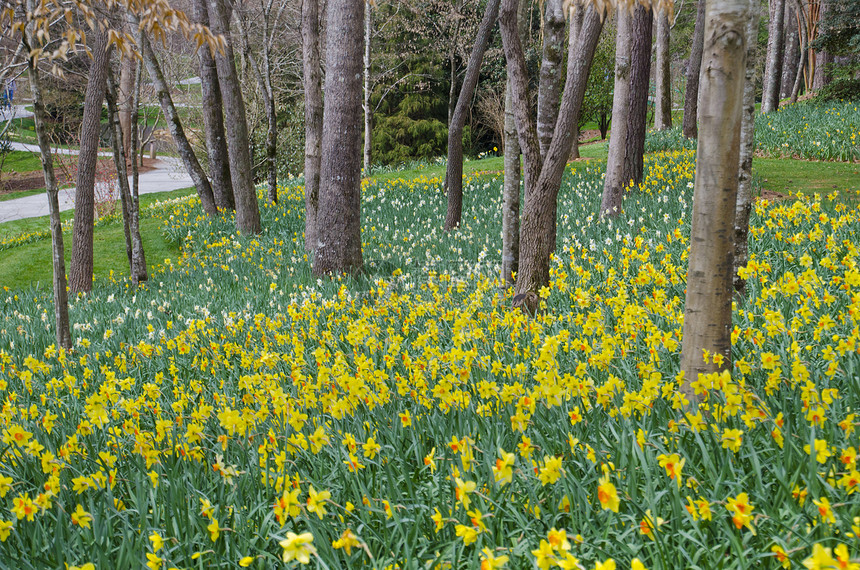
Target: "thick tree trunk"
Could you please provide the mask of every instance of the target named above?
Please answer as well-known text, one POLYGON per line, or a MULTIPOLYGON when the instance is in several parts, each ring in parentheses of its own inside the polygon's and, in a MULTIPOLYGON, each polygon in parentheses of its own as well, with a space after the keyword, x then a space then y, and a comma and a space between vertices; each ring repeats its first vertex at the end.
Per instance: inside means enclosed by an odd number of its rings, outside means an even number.
POLYGON ((362 58, 364 2, 352 0, 329 0, 327 24, 325 103, 323 118, 322 150, 316 251, 312 270, 317 275, 335 273, 356 273, 363 265, 361 242, 360 209, 361 163, 361 114, 362 58))
POLYGON ((541 157, 545 156, 551 142, 558 112, 560 87, 566 22, 562 0, 546 0, 543 48, 539 79, 537 109, 537 130, 541 157))
POLYGON ((777 110, 779 105, 779 93, 782 75, 782 68, 784 44, 785 6, 787 0, 772 0, 771 20, 769 26, 767 53, 767 64, 765 70, 765 74, 761 108, 762 114, 777 110))
MULTIPOLYGON (((584 13, 584 7, 581 2, 576 1, 571 4, 570 27, 568 49, 570 50, 572 46, 576 46, 579 40, 583 23, 584 13)), ((578 139, 580 135, 580 129, 579 120, 574 126, 574 131, 570 159, 572 160, 580 158, 578 139)))
POLYGON ((463 132, 469 108, 478 80, 483 57, 498 15, 499 0, 490 0, 487 5, 469 61, 454 113, 449 126, 448 139, 448 158, 445 184, 447 188, 447 210, 444 229, 449 231, 459 226, 462 209, 463 181, 463 132))
POLYGON ((733 282, 735 290, 742 294, 745 290, 746 281, 738 275, 738 269, 748 264, 748 239, 749 221, 753 203, 752 188, 752 166, 755 147, 755 110, 757 42, 760 11, 753 8, 745 25, 746 45, 745 76, 743 90, 743 103, 740 139, 738 185, 735 214, 734 235, 733 282))
MULTIPOLYGON (((141 282, 148 281, 148 272, 143 244, 140 234, 139 171, 137 162, 134 158, 130 161, 132 174, 131 193, 132 202, 131 217, 132 253, 134 271, 132 275, 132 283, 135 287, 141 282)), ((138 65, 136 69, 133 90, 131 126, 131 144, 130 155, 135 158, 139 151, 139 135, 138 131, 141 87, 142 79, 142 68, 138 65)))
POLYGON ((217 215, 217 210, 212 189, 206 176, 186 136, 179 116, 171 97, 169 89, 149 40, 145 35, 141 35, 141 49, 143 60, 155 88, 162 110, 164 117, 185 167, 194 182, 204 210, 209 215, 217 215))
POLYGON ((363 105, 364 117, 364 145, 363 166, 364 176, 371 176, 372 149, 372 125, 373 111, 371 107, 371 66, 372 62, 371 57, 372 53, 371 49, 372 45, 372 14, 370 4, 366 1, 365 10, 365 19, 364 40, 365 44, 364 59, 364 101, 363 105))
POLYGON ((664 6, 658 9, 656 16, 656 74, 655 130, 662 130, 670 129, 672 125, 671 69, 671 58, 669 50, 671 27, 669 21, 668 9, 664 6))
POLYGON ((88 292, 92 289, 93 277, 93 238, 95 195, 95 182, 101 126, 100 122, 106 87, 106 78, 109 61, 109 50, 106 31, 98 31, 92 35, 93 41, 91 46, 92 60, 89 71, 84 102, 84 110, 78 159, 78 168, 76 180, 73 240, 69 280, 69 285, 71 293, 88 292))
POLYGON ((323 107, 322 76, 320 62, 319 13, 319 0, 302 0, 302 42, 303 64, 303 81, 305 100, 304 112, 305 116, 305 159, 304 163, 305 185, 305 249, 313 264, 313 254, 317 246, 316 232, 320 182, 322 128, 323 124, 323 107))
POLYGON ((553 230, 561 181, 571 148, 575 124, 578 120, 590 68, 603 21, 592 5, 588 6, 578 44, 568 52, 568 69, 554 136, 547 153, 545 162, 541 160, 535 125, 529 111, 526 64, 517 28, 517 0, 503 0, 500 10, 500 20, 519 140, 524 152, 526 196, 520 234, 519 267, 514 304, 533 311, 537 308, 539 299, 537 292, 549 282, 549 266, 555 243, 553 230))
POLYGON ((746 49, 745 30, 749 17, 750 0, 709 0, 702 80, 702 90, 693 211, 681 362, 681 368, 685 375, 682 391, 692 402, 697 400, 690 385, 702 374, 731 368, 733 242, 739 159, 739 152, 746 49), (705 362, 703 351, 713 356, 705 362))
MULTIPOLYGON (((830 72, 827 67, 833 62, 833 56, 824 50, 815 51, 814 58, 815 64, 812 85, 812 89, 818 91, 831 81, 830 72)), ((818 16, 818 22, 823 21, 826 15, 828 7, 828 0, 820 0, 820 4, 818 16)))
POLYGON ((514 277, 518 270, 519 247, 520 197, 521 178, 520 173, 520 152, 513 109, 513 105, 511 89, 508 81, 505 98, 504 149, 504 177, 502 215, 502 248, 501 277, 503 287, 511 287, 515 284, 514 277))
MULTIPOLYGON (((215 202, 220 211, 235 211, 235 202, 232 184, 223 115, 223 103, 215 59, 211 50, 205 45, 197 50, 198 57, 202 99, 207 103, 202 106, 210 179, 215 202)), ((194 0, 194 14, 196 22, 209 27, 207 0, 194 0)))
POLYGON ((682 126, 683 135, 687 138, 695 138, 697 134, 699 81, 701 68, 705 25, 706 0, 698 0, 697 13, 689 60, 687 65, 684 111, 682 126))
POLYGON ((612 122, 605 179, 600 209, 600 217, 615 217, 621 213, 624 192, 630 180, 624 176, 624 167, 627 144, 627 137, 630 90, 632 17, 627 10, 617 10, 616 62, 613 99, 612 122))
POLYGON ((624 167, 622 180, 631 180, 637 185, 642 182, 644 166, 644 146, 647 127, 647 114, 651 64, 653 16, 653 10, 642 5, 635 7, 632 25, 632 40, 630 86, 624 167))
POLYGON ((223 53, 216 53, 215 58, 218 75, 225 111, 226 133, 228 141, 228 153, 236 210, 236 227, 240 232, 256 234, 262 231, 258 203, 254 185, 250 147, 244 100, 241 91, 241 87, 235 65, 235 59, 230 32, 231 13, 226 0, 209 0, 208 4, 210 24, 214 33, 224 35, 225 41, 223 53))
MULTIPOLYGON (((49 210, 52 245, 53 295, 55 314, 55 335, 57 347, 70 349, 72 345, 71 341, 66 274, 65 267, 63 234, 59 208, 58 193, 59 189, 54 171, 50 143, 46 128, 46 112, 41 87, 40 72, 36 61, 31 55, 28 59, 29 81, 33 101, 35 130, 40 150, 40 155, 46 188, 49 210)), ((24 35, 26 53, 31 53, 32 24, 24 35)), ((28 0, 27 5, 30 11, 35 10, 35 1, 28 0)))
POLYGON ((790 97, 792 91, 799 63, 800 43, 797 16, 796 11, 788 4, 785 10, 785 21, 784 25, 785 35, 785 47, 782 68, 782 72, 780 92, 780 99, 790 97))

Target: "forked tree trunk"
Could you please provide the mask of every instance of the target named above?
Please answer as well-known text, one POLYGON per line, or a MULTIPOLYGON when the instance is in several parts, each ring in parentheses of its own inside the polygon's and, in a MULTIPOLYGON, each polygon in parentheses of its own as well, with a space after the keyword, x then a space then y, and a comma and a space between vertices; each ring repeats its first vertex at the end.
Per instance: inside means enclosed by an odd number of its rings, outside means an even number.
POLYGON ((762 114, 777 110, 779 103, 779 92, 782 74, 782 68, 784 40, 785 6, 786 0, 771 0, 772 6, 769 28, 767 51, 767 64, 765 68, 765 73, 761 109, 762 114))
POLYGON ((543 47, 538 89, 537 112, 537 130, 541 155, 545 157, 553 136, 553 131, 558 113, 560 88, 566 20, 562 0, 546 0, 543 47))
POLYGON ((317 275, 336 273, 356 273, 363 265, 361 242, 360 209, 361 163, 361 119, 362 57, 364 2, 353 0, 328 0, 325 94, 326 99, 323 116, 322 150, 316 251, 312 271, 317 275))
POLYGON ((656 13, 656 61, 655 130, 669 130, 672 126, 671 65, 671 57, 669 51, 671 25, 670 27, 668 10, 665 6, 661 6, 656 13))
POLYGON ((683 135, 687 138, 693 138, 697 137, 698 105, 698 97, 705 25, 706 0, 698 0, 697 14, 693 36, 691 40, 691 51, 687 66, 684 111, 682 126, 683 135))
POLYGON ((756 66, 757 39, 760 11, 753 8, 746 23, 746 54, 742 117, 740 139, 738 185, 735 214, 734 236, 733 283, 736 291, 744 295, 746 282, 738 274, 738 269, 748 264, 748 239, 749 221, 752 208, 752 167, 755 144, 754 130, 755 124, 756 66))
POLYGON ((552 140, 544 162, 541 158, 534 119, 530 116, 526 64, 517 28, 517 0, 503 0, 499 18, 513 99, 518 135, 524 156, 526 189, 525 207, 521 224, 519 266, 514 304, 535 311, 539 303, 538 290, 549 283, 549 264, 555 246, 554 223, 557 212, 557 199, 565 166, 570 152, 574 131, 573 126, 578 120, 588 75, 603 21, 592 5, 588 7, 579 41, 568 53, 568 65, 564 90, 552 140))
POLYGON ((305 100, 304 108, 305 122, 305 157, 304 164, 305 186, 305 249, 313 264, 313 254, 317 246, 317 238, 316 234, 319 197, 323 116, 322 76, 320 62, 319 5, 319 0, 302 0, 302 26, 303 81, 305 100))
POLYGON ((107 39, 107 31, 98 31, 92 35, 93 41, 91 46, 92 60, 89 71, 84 102, 84 113, 82 122, 75 195, 75 206, 72 251, 69 278, 69 286, 72 293, 87 292, 91 291, 93 282, 93 236, 95 205, 95 182, 101 126, 101 114, 105 96, 106 78, 109 61, 109 49, 107 39))
POLYGON ((186 135, 159 63, 149 40, 143 33, 140 38, 142 57, 154 86, 164 117, 184 165, 194 183, 204 211, 210 216, 217 215, 217 210, 212 189, 205 173, 202 168, 186 135))
MULTIPOLYGON (((135 287, 140 283, 148 280, 148 272, 144 248, 140 234, 139 170, 137 161, 132 158, 131 163, 132 178, 131 189, 132 206, 131 213, 132 256, 135 271, 132 275, 132 283, 135 287)), ((133 91, 131 126, 131 143, 130 156, 135 158, 139 151, 139 116, 142 75, 142 69, 139 64, 136 69, 133 91)))
MULTIPOLYGON (((55 313, 55 337, 57 346, 69 350, 72 345, 70 331, 62 224, 59 211, 58 186, 54 170, 50 144, 46 128, 46 112, 41 87, 41 80, 37 62, 31 55, 28 59, 29 82, 33 101, 35 130, 40 150, 40 155, 46 188, 49 210, 52 246, 53 294, 55 313)), ((27 53, 32 53, 32 23, 27 29, 23 39, 27 53)), ((32 12, 35 8, 35 0, 27 0, 27 10, 32 12)))
POLYGON ((463 191, 463 132, 469 108, 479 77, 483 57, 498 15, 499 0, 489 0, 471 53, 466 72, 449 128, 448 139, 448 158, 445 184, 447 188, 447 210, 444 228, 449 231, 458 227, 461 220, 463 191))
POLYGON ((629 181, 624 175, 624 165, 627 146, 627 136, 630 90, 632 17, 626 9, 621 9, 617 12, 617 26, 615 72, 612 118, 612 129, 610 137, 605 179, 600 209, 600 217, 615 217, 621 213, 623 195, 629 181))
POLYGON ((241 91, 241 87, 235 65, 235 59, 230 32, 231 11, 227 5, 227 0, 209 0, 208 4, 210 24, 214 33, 222 35, 225 40, 223 52, 216 53, 215 57, 220 86, 225 110, 226 133, 228 141, 228 153, 236 210, 236 227, 240 232, 255 234, 261 231, 260 213, 254 185, 250 147, 244 100, 241 91))
MULTIPOLYGON (((198 56, 202 99, 207 103, 202 106, 210 179, 215 202, 220 211, 235 211, 235 202, 232 184, 223 115, 223 103, 215 59, 209 46, 201 46, 197 51, 198 56)), ((194 10, 195 22, 209 27, 207 0, 194 0, 194 10)))
POLYGON ((372 125, 373 111, 371 107, 371 78, 372 17, 371 6, 367 1, 365 7, 364 52, 364 100, 363 104, 364 118, 364 141, 363 164, 364 176, 371 176, 372 149, 372 125))
POLYGON ((746 50, 746 28, 750 15, 750 0, 709 0, 702 80, 702 90, 694 198, 681 361, 681 368, 685 376, 681 390, 693 402, 697 401, 690 384, 701 374, 731 368, 733 242, 739 159, 739 151, 746 50), (705 362, 703 350, 718 358, 710 358, 705 362))
POLYGON ((622 180, 631 181, 638 186, 642 181, 644 168, 644 146, 646 133, 651 62, 653 17, 653 10, 642 5, 635 7, 632 26, 633 42, 631 53, 630 96, 628 109, 625 158, 622 180))

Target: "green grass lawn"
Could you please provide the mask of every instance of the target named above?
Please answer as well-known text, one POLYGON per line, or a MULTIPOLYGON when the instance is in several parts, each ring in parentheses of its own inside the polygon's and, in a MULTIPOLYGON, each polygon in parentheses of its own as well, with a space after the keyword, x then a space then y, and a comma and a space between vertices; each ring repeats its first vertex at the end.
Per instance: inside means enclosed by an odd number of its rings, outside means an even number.
POLYGON ((790 159, 755 158, 753 162, 753 172, 764 189, 784 194, 796 194, 830 193, 835 191, 860 190, 860 164, 856 163, 810 161, 790 159))
POLYGON ((38 155, 27 151, 16 151, 14 150, 9 152, 2 164, 2 168, 3 172, 14 172, 19 173, 36 171, 42 169, 41 161, 38 155))

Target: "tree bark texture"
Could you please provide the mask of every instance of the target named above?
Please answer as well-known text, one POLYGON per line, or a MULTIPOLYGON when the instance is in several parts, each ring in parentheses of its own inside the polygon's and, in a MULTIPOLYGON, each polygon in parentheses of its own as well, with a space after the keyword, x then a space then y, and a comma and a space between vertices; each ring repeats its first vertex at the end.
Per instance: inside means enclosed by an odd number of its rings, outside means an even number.
POLYGON ((370 5, 366 1, 365 10, 364 33, 364 100, 363 104, 364 118, 364 145, 363 166, 364 176, 371 176, 372 150, 372 127, 373 111, 371 105, 371 99, 372 31, 372 14, 370 5))
POLYGON ((575 125, 578 120, 589 72, 603 21, 593 6, 588 6, 578 44, 570 49, 564 90, 552 140, 544 162, 541 158, 534 121, 529 113, 527 76, 522 47, 517 29, 517 0, 503 0, 500 10, 500 21, 519 139, 524 152, 526 195, 520 234, 519 271, 517 276, 515 304, 533 312, 538 306, 538 290, 549 283, 549 263, 555 247, 554 222, 557 210, 557 199, 563 173, 570 153, 575 125))
POLYGON ((655 81, 656 85, 655 104, 655 130, 662 130, 670 129, 672 125, 671 63, 671 58, 669 50, 671 29, 668 10, 665 6, 661 6, 656 13, 656 60, 655 81))
POLYGON ((610 135, 606 172, 600 210, 601 217, 614 217, 620 214, 622 208, 623 194, 629 183, 629 178, 625 178, 624 166, 627 147, 627 135, 630 92, 632 15, 626 10, 621 8, 617 12, 617 26, 615 72, 612 118, 612 129, 610 135))
POLYGON ((687 65, 684 111, 682 127, 683 135, 687 138, 693 138, 697 137, 698 105, 698 96, 703 47, 705 24, 706 0, 698 0, 697 13, 689 60, 687 65))
POLYGON ((785 12, 785 21, 784 25, 785 35, 785 46, 783 58, 780 94, 781 99, 789 97, 792 91, 799 61, 798 60, 800 53, 800 46, 797 14, 791 5, 786 5, 785 12))
POLYGON ((682 391, 692 401, 696 400, 690 384, 701 374, 731 368, 731 349, 733 244, 739 157, 740 134, 746 51, 746 27, 749 17, 750 0, 709 0, 702 78, 702 90, 692 224, 681 362, 685 378, 682 391), (711 355, 719 355, 723 359, 704 358, 704 349, 711 355))
POLYGON ((644 146, 647 127, 648 102, 651 66, 653 11, 640 4, 635 7, 632 24, 632 40, 630 86, 626 138, 626 147, 624 163, 623 180, 631 180, 637 185, 642 182, 644 167, 644 146))
MULTIPOLYGON (((59 206, 57 180, 54 171, 50 143, 46 127, 46 111, 42 93, 40 73, 37 62, 31 55, 28 59, 29 82, 33 101, 35 130, 40 150, 40 155, 46 188, 48 202, 52 244, 53 296, 55 312, 55 335, 57 347, 70 349, 72 345, 71 341, 63 235, 59 206)), ((32 23, 24 35, 26 53, 32 52, 32 23)), ((35 8, 35 1, 28 0, 27 4, 29 12, 35 8)))
POLYGON ((551 142, 558 112, 566 20, 562 0, 545 0, 545 19, 543 41, 542 59, 539 77, 537 109, 537 129, 541 156, 545 156, 551 142))
POLYGON ((88 292, 92 289, 93 277, 93 236, 95 197, 95 182, 101 126, 101 114, 105 96, 107 70, 109 63, 109 48, 107 42, 107 31, 97 31, 92 36, 93 42, 91 46, 92 60, 89 71, 84 102, 84 111, 81 133, 76 181, 73 240, 69 279, 71 293, 88 292))
POLYGON ((503 287, 511 287, 515 284, 514 277, 518 271, 521 181, 520 170, 520 150, 513 111, 512 95, 508 79, 505 97, 504 150, 504 173, 502 215, 502 243, 501 278, 503 287))
POLYGON ((755 110, 757 42, 760 11, 753 8, 746 23, 746 53, 739 155, 738 187, 736 200, 734 236, 733 282, 735 290, 743 294, 746 282, 738 274, 738 269, 748 264, 748 237, 749 223, 752 207, 752 166, 755 147, 755 110))
POLYGON ((762 114, 777 110, 779 103, 779 93, 782 75, 782 68, 784 44, 785 6, 787 0, 771 0, 771 5, 767 52, 767 61, 765 72, 761 109, 762 114))
POLYGON ((224 105, 230 169, 236 209, 236 224, 238 231, 255 234, 261 232, 260 214, 254 185, 250 147, 244 100, 241 91, 241 87, 235 64, 235 57, 230 32, 231 13, 226 0, 209 0, 208 4, 210 24, 214 33, 223 35, 225 41, 223 53, 216 53, 215 57, 220 87, 224 105))
MULTIPOLYGON (((204 103, 202 110, 203 117, 211 186, 217 208, 223 211, 235 211, 235 202, 232 184, 228 151, 224 126, 223 103, 215 59, 208 46, 202 46, 197 50, 201 83, 201 92, 204 103)), ((207 0, 194 0, 194 14, 196 22, 209 27, 207 0)))
POLYGON ((304 165, 305 187, 305 248, 313 263, 313 255, 317 242, 316 234, 319 197, 323 116, 322 75, 320 61, 320 41, 319 0, 302 0, 302 39, 305 130, 305 156, 304 165))
POLYGON ((322 148, 317 235, 313 270, 316 275, 335 273, 356 273, 363 265, 361 242, 360 209, 361 167, 361 110, 363 22, 365 2, 352 0, 328 0, 325 91, 325 103, 323 115, 322 148))
POLYGON ((489 0, 479 28, 477 37, 471 53, 466 72, 449 127, 448 136, 448 157, 446 170, 447 208, 444 229, 448 231, 459 227, 462 211, 463 187, 463 132, 471 101, 477 85, 484 54, 488 44, 492 30, 498 17, 499 0, 489 0))
MULTIPOLYGON (((812 90, 818 90, 824 87, 831 80, 830 73, 827 66, 833 62, 833 55, 824 50, 820 50, 815 52, 814 58, 815 66, 813 77, 812 86, 812 90)), ((818 18, 818 23, 825 19, 828 7, 828 0, 820 0, 818 18)))
POLYGON ((132 208, 131 213, 132 255, 136 272, 132 274, 132 285, 137 286, 140 282, 148 281, 148 272, 144 248, 140 234, 139 170, 137 162, 134 158, 139 153, 139 117, 142 76, 142 67, 137 64, 133 88, 131 127, 131 146, 130 151, 131 161, 131 188, 132 208))
POLYGON ((186 169, 194 182, 204 210, 210 216, 218 214, 212 189, 208 180, 186 136, 179 116, 171 97, 169 89, 156 56, 149 40, 145 35, 141 35, 141 50, 144 63, 152 80, 164 116, 183 163, 186 169))
POLYGON ((106 99, 108 110, 108 133, 112 152, 112 156, 117 176, 117 184, 120 194, 124 233, 127 257, 129 264, 130 275, 134 273, 134 263, 132 255, 130 207, 131 198, 127 175, 126 160, 121 122, 118 107, 118 91, 111 71, 108 75, 108 85, 106 93, 106 99))
MULTIPOLYGON (((123 136, 123 146, 126 150, 131 148, 131 125, 132 105, 134 81, 136 75, 137 63, 135 59, 126 57, 121 59, 120 66, 120 74, 118 100, 119 118, 123 136)), ((133 155, 129 158, 134 159, 133 155)))
MULTIPOLYGON (((579 2, 576 1, 571 4, 570 24, 568 49, 570 50, 572 46, 576 46, 579 40, 582 28, 584 16, 584 6, 579 2)), ((580 135, 580 129, 579 120, 574 126, 574 131, 570 159, 572 160, 580 158, 578 139, 580 135)))

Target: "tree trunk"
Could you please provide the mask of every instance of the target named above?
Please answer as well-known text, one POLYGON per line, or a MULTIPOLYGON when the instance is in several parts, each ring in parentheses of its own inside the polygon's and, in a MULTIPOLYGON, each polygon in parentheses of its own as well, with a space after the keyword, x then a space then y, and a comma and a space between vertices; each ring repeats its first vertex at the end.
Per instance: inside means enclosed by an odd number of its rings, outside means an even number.
POLYGON ((738 275, 738 269, 748 264, 748 239, 749 221, 753 203, 752 188, 752 166, 755 147, 755 107, 757 42, 760 11, 753 8, 746 23, 746 50, 745 71, 740 139, 738 185, 735 214, 734 233, 733 283, 735 290, 742 294, 745 292, 746 281, 738 275))
POLYGON ((800 47, 799 62, 797 68, 794 82, 790 97, 790 102, 795 103, 797 102, 802 83, 804 78, 808 53, 807 35, 801 32, 800 37, 801 46, 800 47))
MULTIPOLYGON (((830 72, 826 67, 833 62, 833 56, 824 50, 815 51, 814 59, 815 63, 815 67, 813 76, 812 89, 818 91, 831 81, 830 72)), ((828 0, 820 0, 820 4, 818 16, 818 23, 825 19, 828 6, 828 0)))
MULTIPOLYGON (((131 123, 133 90, 137 67, 137 60, 128 56, 121 59, 120 68, 120 76, 118 97, 119 119, 123 136, 123 148, 127 149, 131 149, 131 123)), ((133 161, 134 156, 130 155, 133 161)))
POLYGON ((701 124, 698 142, 693 211, 681 362, 681 368, 685 375, 682 391, 692 402, 697 401, 690 384, 701 374, 732 368, 731 360, 733 241, 738 174, 741 119, 746 54, 745 27, 749 19, 750 0, 709 0, 702 80, 701 124), (720 358, 704 359, 703 351, 720 358))
POLYGON ((703 47, 705 24, 706 0, 698 0, 697 13, 690 55, 688 62, 686 77, 686 85, 682 131, 685 138, 693 138, 697 137, 698 103, 698 96, 703 47))
POLYGON ((319 0, 302 0, 302 26, 303 81, 305 100, 305 167, 305 248, 313 264, 313 254, 317 246, 317 236, 316 232, 320 182, 322 127, 323 127, 323 105, 322 78, 320 62, 319 11, 319 0))
POLYGON ((646 133, 651 62, 653 17, 653 11, 640 4, 635 8, 632 25, 633 41, 631 52, 630 97, 628 109, 625 158, 622 180, 632 180, 637 186, 642 182, 644 167, 644 146, 646 133))
POLYGON ((502 286, 511 287, 515 284, 514 277, 518 270, 519 249, 520 191, 521 180, 520 171, 520 152, 513 109, 512 94, 508 79, 505 100, 504 149, 504 176, 502 218, 502 286))
POLYGON ((782 68, 784 44, 785 0, 772 0, 772 8, 768 35, 767 58, 761 108, 762 114, 777 110, 779 105, 779 93, 782 74, 782 68))
MULTIPOLYGON (((581 2, 576 1, 571 3, 570 27, 568 49, 570 50, 572 46, 576 46, 579 40, 583 23, 584 11, 584 7, 581 2)), ((572 160, 580 158, 578 139, 580 135, 580 129, 579 120, 574 126, 574 131, 570 159, 572 160)))
POLYGON ((669 50, 671 25, 670 27, 668 10, 664 5, 658 9, 656 17, 656 67, 655 130, 664 130, 672 128, 672 104, 671 81, 671 58, 669 50))
POLYGON ((490 0, 487 5, 469 61, 454 113, 449 127, 448 138, 448 154, 446 178, 447 196, 447 211, 444 230, 449 231, 459 226, 462 209, 463 148, 462 137, 468 111, 478 80, 483 57, 498 15, 499 0, 490 0))
POLYGON ((542 59, 539 78, 537 109, 537 130, 541 155, 545 157, 553 136, 553 131, 558 113, 560 85, 562 68, 564 35, 566 22, 562 0, 546 0, 545 22, 544 27, 542 59))
POLYGON ((623 194, 630 180, 624 176, 624 167, 627 144, 627 137, 630 90, 632 17, 626 9, 617 10, 617 23, 615 77, 613 99, 612 122, 604 187, 600 209, 600 217, 615 217, 621 213, 623 194))
POLYGON ((141 49, 143 60, 155 88, 164 117, 185 167, 194 182, 204 210, 209 215, 217 215, 217 210, 212 189, 206 176, 186 136, 163 74, 149 40, 145 35, 141 35, 141 49))
POLYGON ((109 60, 109 49, 106 30, 93 33, 93 42, 91 46, 92 60, 89 71, 84 102, 84 111, 81 133, 76 182, 72 253, 69 277, 69 285, 71 293, 88 292, 92 289, 93 277, 93 238, 95 195, 95 182, 101 126, 100 122, 106 87, 106 77, 109 60))
POLYGON ((316 252, 312 271, 317 275, 333 273, 354 273, 363 268, 360 219, 361 159, 361 112, 362 58, 364 2, 352 0, 328 0, 325 93, 326 100, 323 115, 322 148, 316 252))
MULTIPOLYGON (((131 196, 132 200, 131 217, 132 252, 134 272, 132 274, 132 283, 135 287, 140 283, 148 280, 148 272, 143 244, 140 234, 139 171, 137 161, 132 158, 131 163, 132 175, 131 196)), ((138 133, 141 85, 142 81, 142 68, 138 65, 136 69, 133 90, 131 126, 131 145, 130 156, 135 157, 139 150, 139 138, 138 133)))
POLYGON ((244 101, 241 91, 241 87, 235 65, 235 59, 230 32, 231 12, 227 5, 227 0, 209 0, 208 6, 210 23, 214 33, 223 35, 225 41, 223 53, 216 53, 215 57, 218 76, 225 110, 226 130, 229 162, 236 209, 236 226, 239 231, 253 234, 260 233, 261 227, 259 209, 254 184, 247 122, 244 101))
MULTIPOLYGON (((52 246, 53 294, 55 313, 55 335, 57 347, 70 349, 72 345, 70 331, 70 327, 62 225, 59 211, 58 186, 53 166, 50 143, 46 128, 46 112, 41 87, 41 80, 37 62, 31 54, 28 58, 29 81, 33 102, 35 130, 40 150, 40 155, 48 199, 52 246)), ((27 54, 32 52, 32 24, 29 24, 23 38, 27 54)), ((28 0, 27 8, 31 13, 35 8, 35 0, 28 0)))
POLYGON ((108 84, 106 95, 106 100, 108 108, 108 132, 117 178, 117 185, 119 189, 121 204, 126 251, 130 271, 130 275, 134 274, 134 263, 132 255, 130 208, 131 199, 126 166, 126 154, 123 145, 123 136, 118 107, 118 93, 112 72, 108 72, 108 84))
POLYGON ((798 14, 790 6, 786 6, 784 27, 785 33, 785 45, 783 61, 780 94, 780 99, 789 97, 792 91, 797 71, 800 46, 798 24, 798 14))
MULTIPOLYGON (((231 178, 229 159, 223 117, 223 104, 216 63, 212 52, 208 46, 201 46, 197 51, 199 63, 202 100, 206 102, 202 107, 210 178, 215 203, 220 211, 235 211, 235 202, 231 178)), ((194 0, 194 14, 196 23, 209 27, 207 0, 194 0)))
POLYGON ((536 292, 549 283, 549 266, 555 243, 553 231, 557 208, 557 199, 561 181, 570 151, 574 132, 573 125, 577 123, 590 68, 602 25, 602 20, 592 5, 588 6, 578 44, 569 49, 566 80, 553 138, 544 162, 541 158, 535 126, 529 110, 527 75, 525 60, 517 28, 517 0, 503 0, 500 10, 500 22, 519 140, 524 152, 526 195, 520 234, 519 267, 514 304, 533 312, 537 307, 539 299, 536 292))
POLYGON ((372 120, 373 112, 371 106, 371 78, 372 14, 369 2, 366 2, 365 9, 365 22, 364 39, 365 43, 364 60, 364 101, 363 105, 364 115, 364 148, 363 165, 364 176, 371 176, 372 148, 372 120))

